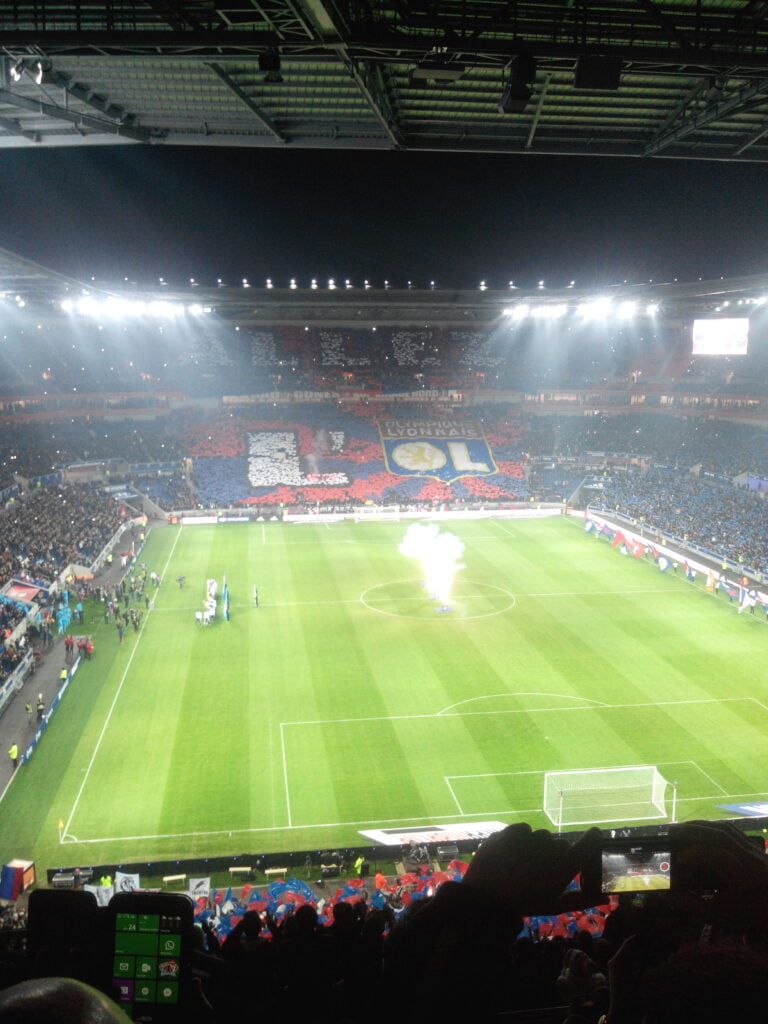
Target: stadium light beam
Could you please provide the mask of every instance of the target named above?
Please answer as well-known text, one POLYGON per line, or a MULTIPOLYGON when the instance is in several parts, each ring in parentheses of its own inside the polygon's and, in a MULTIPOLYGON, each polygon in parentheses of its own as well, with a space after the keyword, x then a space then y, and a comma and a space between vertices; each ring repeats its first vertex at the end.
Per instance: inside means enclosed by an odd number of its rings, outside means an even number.
POLYGON ((553 304, 540 305, 531 307, 530 312, 531 316, 538 319, 548 319, 553 320, 561 318, 567 314, 568 310, 567 304, 555 303, 553 304))
POLYGON ((602 319, 610 314, 612 307, 611 299, 600 297, 583 302, 577 307, 577 311, 580 316, 586 319, 602 319))

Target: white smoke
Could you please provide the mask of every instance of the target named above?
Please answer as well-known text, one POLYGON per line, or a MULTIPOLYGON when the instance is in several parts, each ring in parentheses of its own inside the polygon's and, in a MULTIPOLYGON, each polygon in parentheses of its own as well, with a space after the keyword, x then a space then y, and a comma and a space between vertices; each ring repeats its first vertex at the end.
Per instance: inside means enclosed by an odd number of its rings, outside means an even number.
POLYGON ((456 536, 448 532, 441 533, 438 525, 414 523, 410 525, 398 549, 401 554, 418 559, 424 574, 424 582, 428 593, 439 601, 440 605, 447 606, 449 601, 454 578, 457 572, 465 566, 460 562, 464 549, 464 543, 456 536))

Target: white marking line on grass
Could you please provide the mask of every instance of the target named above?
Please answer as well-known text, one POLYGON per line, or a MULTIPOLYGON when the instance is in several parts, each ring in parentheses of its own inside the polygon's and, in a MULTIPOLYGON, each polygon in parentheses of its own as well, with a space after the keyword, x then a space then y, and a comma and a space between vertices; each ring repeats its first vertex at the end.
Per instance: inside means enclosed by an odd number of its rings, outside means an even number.
MULTIPOLYGON (((289 825, 145 835, 121 836, 76 840, 65 830, 61 843, 96 844, 100 843, 224 836, 243 834, 270 833, 291 830, 387 825, 429 821, 443 821, 453 815, 440 814, 428 816, 374 820, 368 819, 313 824, 289 825)), ((436 718, 441 714, 422 714, 416 715, 382 716, 322 720, 295 721, 280 723, 282 738, 285 725, 317 725, 436 718)), ((765 706, 751 697, 719 698, 622 705, 605 705, 609 709, 619 709, 641 706, 657 706, 748 701, 758 704, 765 710, 765 706)), ((537 709, 531 712, 525 709, 514 709, 509 711, 459 712, 445 715, 441 717, 460 717, 565 711, 597 710, 593 707, 572 707, 537 709)), ((507 815, 541 814, 541 807, 524 809, 509 809, 468 813, 460 812, 463 818, 485 818, 488 814, 507 815)), ((730 800, 738 800, 753 797, 765 798, 768 794, 756 792, 739 794, 723 794, 730 800)), ((701 802, 709 797, 678 798, 678 802, 701 802)), ((515 774, 542 774, 543 771, 529 771, 515 774)), ((284 762, 284 771, 287 771, 287 756, 284 762)), ((500 773, 487 773, 493 776, 500 773)), ((667 764, 677 762, 661 762, 667 764)))
MULTIPOLYGON (((506 771, 445 776, 448 779, 489 778, 504 776, 543 775, 547 773, 545 768, 540 770, 510 771, 506 771)), ((606 766, 602 769, 586 769, 587 770, 600 770, 609 771, 641 767, 635 763, 630 765, 614 766, 606 766)), ((672 762, 661 761, 657 763, 664 766, 670 765, 691 764, 697 767, 696 763, 690 760, 681 760, 672 762)), ((568 771, 583 771, 584 769, 568 769, 568 771)))
MULTIPOLYGON (((62 843, 90 844, 187 838, 196 837, 230 836, 238 834, 268 833, 285 831, 290 828, 284 825, 277 826, 255 827, 163 834, 117 836, 102 838, 75 840, 70 836, 63 838, 62 843)), ((448 825, 457 814, 439 814, 430 816, 406 817, 374 820, 364 819, 351 821, 331 822, 289 826, 292 831, 323 828, 336 829, 342 827, 349 827, 391 825, 404 825, 411 822, 437 821, 448 825)), ((540 807, 523 809, 507 809, 494 813, 513 815, 542 813, 540 807)), ((476 817, 482 818, 489 812, 462 814, 461 817, 469 819, 476 817)))
MULTIPOLYGON (((507 710, 458 712, 447 714, 443 711, 434 713, 387 715, 318 720, 300 720, 284 722, 280 725, 314 725, 359 723, 381 721, 415 720, 442 717, 467 717, 476 716, 551 713, 549 712, 596 710, 592 705, 586 706, 553 707, 529 709, 511 709, 507 710)), ((601 706, 607 709, 616 710, 638 707, 660 707, 681 705, 736 702, 750 701, 759 704, 753 697, 739 697, 737 698, 715 698, 680 700, 655 702, 636 702, 624 704, 606 704, 601 706)))
POLYGON ((604 707, 611 706, 603 702, 573 695, 561 694, 538 691, 526 691, 522 692, 511 692, 479 696, 467 699, 448 706, 435 714, 440 716, 452 710, 465 704, 477 701, 499 698, 505 698, 523 696, 551 696, 563 699, 569 699, 583 701, 587 701, 592 704, 604 707))
MULTIPOLYGON (((687 591, 671 591, 667 589, 643 589, 639 590, 622 590, 563 592, 515 593, 514 598, 530 598, 596 596, 625 596, 655 594, 678 595, 685 595, 687 591)), ((259 608, 275 608, 327 606, 364 603, 358 596, 358 598, 307 601, 261 602, 259 608)), ((424 594, 411 597, 386 597, 376 598, 377 602, 425 602, 424 594)), ((195 611, 200 609, 196 606, 171 606, 154 610, 161 612, 195 611)), ((254 607, 249 603, 231 604, 231 608, 247 608, 254 607)), ((464 595, 458 594, 458 599, 485 595, 474 594, 464 595)), ((388 585, 388 583, 374 585, 367 590, 388 585)), ((490 586, 497 586, 492 584, 480 584, 490 586)), ((471 617, 479 618, 484 616, 471 617)))
POLYGON ((727 795, 727 791, 708 773, 700 767, 698 763, 694 761, 689 761, 688 763, 692 764, 695 768, 711 782, 722 794, 727 795))
MULTIPOLYGON (((466 819, 478 818, 485 819, 490 815, 506 816, 537 815, 543 814, 541 806, 522 809, 503 808, 499 810, 457 814, 441 814, 437 815, 373 820, 369 819, 286 826, 251 827, 238 829, 227 829, 161 834, 137 835, 128 835, 78 840, 70 835, 63 837, 62 843, 86 845, 132 841, 141 842, 152 840, 177 840, 183 838, 201 838, 236 835, 308 830, 321 828, 336 829, 343 827, 366 827, 386 825, 406 825, 411 822, 420 823, 427 821, 437 821, 443 824, 450 824, 452 818, 459 817, 466 819)), ((750 792, 737 794, 725 794, 728 800, 737 801, 753 798, 768 799, 768 792, 750 792)), ((678 805, 685 802, 700 802, 711 797, 678 797, 678 805)))
POLYGON ((455 793, 451 784, 450 779, 456 776, 444 776, 444 780, 458 809, 459 814, 463 816, 464 814, 463 809, 455 793))
MULTIPOLYGON (((91 770, 105 734, 129 671, 143 634, 144 629, 151 613, 151 607, 142 623, 111 704, 109 708, 87 767, 85 771, 73 805, 62 832, 61 842, 67 837, 70 825, 78 806, 83 791, 90 775, 91 770)), ((174 541, 163 571, 160 577, 165 577, 181 533, 179 529, 174 541)))
POLYGON ((283 723, 280 723, 280 732, 282 756, 282 760, 284 784, 288 822, 288 826, 292 828, 292 818, 288 779, 287 762, 283 723))

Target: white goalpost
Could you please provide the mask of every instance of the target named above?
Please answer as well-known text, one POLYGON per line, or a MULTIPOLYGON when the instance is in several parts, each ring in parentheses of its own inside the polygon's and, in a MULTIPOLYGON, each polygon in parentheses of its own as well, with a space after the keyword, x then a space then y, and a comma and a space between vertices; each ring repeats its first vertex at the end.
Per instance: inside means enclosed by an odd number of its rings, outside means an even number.
POLYGON ((543 809, 550 821, 560 829, 565 825, 586 825, 667 818, 665 795, 668 783, 655 766, 634 766, 628 767, 552 772, 544 773, 543 809))

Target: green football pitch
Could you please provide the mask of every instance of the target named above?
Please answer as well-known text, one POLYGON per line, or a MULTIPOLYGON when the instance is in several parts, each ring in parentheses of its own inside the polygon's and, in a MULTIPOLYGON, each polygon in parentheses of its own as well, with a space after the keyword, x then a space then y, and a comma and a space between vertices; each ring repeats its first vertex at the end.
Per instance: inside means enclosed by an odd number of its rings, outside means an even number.
POLYGON ((549 825, 542 809, 544 772, 653 764, 677 789, 677 818, 725 816, 719 805, 765 800, 768 795, 761 753, 768 733, 768 688, 761 666, 768 635, 764 613, 737 615, 736 604, 589 537, 574 520, 559 519, 462 521, 444 527, 462 538, 464 567, 456 577, 451 612, 440 613, 420 583, 418 566, 397 551, 407 524, 366 522, 319 525, 263 523, 161 528, 151 533, 141 558, 164 579, 139 633, 127 632, 125 644, 91 612, 97 647, 93 662, 82 664, 31 760, 18 771, 0 806, 0 854, 34 858, 40 867, 310 849, 361 843, 360 829, 493 820, 549 825), (229 583, 232 620, 197 625, 207 576, 229 583))

